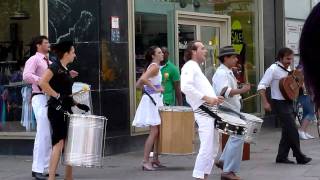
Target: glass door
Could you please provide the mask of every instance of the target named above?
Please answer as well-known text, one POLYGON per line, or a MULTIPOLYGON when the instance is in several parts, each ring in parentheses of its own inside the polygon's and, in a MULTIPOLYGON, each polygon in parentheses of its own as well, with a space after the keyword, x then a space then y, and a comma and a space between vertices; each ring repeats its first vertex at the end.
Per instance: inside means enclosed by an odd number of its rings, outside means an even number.
POLYGON ((204 26, 200 25, 200 39, 204 44, 206 47, 208 51, 207 59, 203 65, 202 69, 204 73, 211 83, 212 78, 217 66, 218 62, 218 51, 220 47, 219 41, 220 39, 220 27, 210 26, 204 26))
POLYGON ((178 25, 178 37, 179 41, 178 43, 179 59, 179 65, 180 69, 181 69, 185 62, 184 56, 184 52, 187 46, 188 42, 196 40, 201 40, 206 47, 208 51, 207 59, 206 60, 201 66, 201 68, 206 76, 209 80, 210 82, 215 70, 215 69, 218 63, 217 56, 218 58, 218 52, 220 45, 220 27, 213 24, 207 23, 205 25, 201 23, 189 21, 190 22, 179 22, 182 23, 178 25))
POLYGON ((179 24, 178 27, 178 34, 179 38, 178 40, 179 58, 179 68, 181 69, 185 62, 184 57, 184 52, 187 46, 188 42, 193 41, 197 39, 196 29, 196 25, 179 24))
POLYGON ((176 57, 179 61, 177 63, 181 69, 185 62, 184 57, 184 51, 186 48, 188 42, 195 40, 201 40, 206 47, 208 51, 207 59, 201 66, 202 70, 210 82, 215 71, 215 70, 219 63, 218 59, 219 47, 230 44, 230 36, 231 32, 230 25, 230 20, 229 16, 217 16, 210 14, 183 12, 182 12, 177 11, 178 19, 177 32, 177 37, 178 43, 176 57))

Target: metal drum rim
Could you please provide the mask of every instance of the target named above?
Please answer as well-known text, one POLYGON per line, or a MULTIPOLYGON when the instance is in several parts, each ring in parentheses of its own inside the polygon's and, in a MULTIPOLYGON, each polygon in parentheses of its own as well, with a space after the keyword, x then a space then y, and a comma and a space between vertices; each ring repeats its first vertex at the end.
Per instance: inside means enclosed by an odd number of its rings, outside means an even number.
POLYGON ((191 108, 187 106, 161 106, 157 109, 159 109, 159 111, 168 112, 193 112, 192 108, 191 108), (176 108, 178 109, 173 109, 176 108))
POLYGON ((246 119, 246 121, 250 121, 255 122, 263 123, 263 119, 260 118, 251 114, 247 113, 241 113, 246 119), (247 115, 251 116, 249 117, 254 117, 254 119, 250 118, 252 119, 247 118, 247 115))
POLYGON ((223 113, 219 112, 221 113, 217 113, 218 117, 220 114, 224 114, 228 116, 232 116, 232 117, 236 118, 242 122, 243 124, 238 123, 236 122, 232 122, 227 119, 220 116, 222 121, 223 121, 232 125, 245 126, 248 124, 243 120, 235 116, 229 115, 231 114, 223 113))
POLYGON ((69 118, 74 117, 88 118, 97 119, 103 119, 107 121, 108 119, 106 117, 102 116, 92 115, 78 114, 70 114, 69 116, 71 117, 69 118))

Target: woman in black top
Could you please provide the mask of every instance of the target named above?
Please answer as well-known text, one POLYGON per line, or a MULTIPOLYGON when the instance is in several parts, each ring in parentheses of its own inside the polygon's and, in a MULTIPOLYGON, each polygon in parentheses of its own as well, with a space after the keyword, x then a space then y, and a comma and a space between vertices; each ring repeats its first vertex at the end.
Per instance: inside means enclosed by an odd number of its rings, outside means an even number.
MULTIPOLYGON (((51 124, 52 130, 52 142, 53 148, 50 161, 49 170, 49 180, 54 180, 60 156, 64 146, 64 141, 67 135, 68 126, 65 113, 66 112, 72 113, 71 107, 76 105, 79 108, 85 111, 89 111, 89 107, 87 105, 81 104, 76 103, 70 95, 72 94, 72 89, 73 81, 71 77, 67 68, 68 64, 73 62, 73 61, 76 56, 74 47, 72 42, 67 41, 56 44, 52 49, 60 60, 55 62, 51 64, 42 77, 39 84, 44 92, 50 96, 50 98, 48 101, 48 117, 51 124)), ((72 170, 72 166, 66 166, 65 179, 68 180, 73 180, 72 170)))

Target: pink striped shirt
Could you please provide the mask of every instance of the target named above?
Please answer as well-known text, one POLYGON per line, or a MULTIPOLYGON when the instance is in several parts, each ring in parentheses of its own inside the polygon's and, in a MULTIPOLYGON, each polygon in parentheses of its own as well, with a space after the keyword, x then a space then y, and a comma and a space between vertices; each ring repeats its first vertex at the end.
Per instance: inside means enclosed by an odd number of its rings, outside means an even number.
MULTIPOLYGON (((38 85, 41 77, 44 73, 48 66, 46 59, 45 60, 46 56, 44 54, 37 52, 37 53, 29 58, 26 62, 23 73, 23 80, 27 82, 28 83, 32 84, 32 92, 35 93, 41 93, 41 90, 40 90, 38 85)), ((53 62, 49 61, 49 65, 50 64, 53 62)))

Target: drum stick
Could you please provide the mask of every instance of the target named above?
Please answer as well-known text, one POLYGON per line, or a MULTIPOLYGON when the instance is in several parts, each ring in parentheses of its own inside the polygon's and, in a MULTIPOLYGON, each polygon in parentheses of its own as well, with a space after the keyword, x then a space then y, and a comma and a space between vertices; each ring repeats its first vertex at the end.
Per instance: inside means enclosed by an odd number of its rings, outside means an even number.
POLYGON ((261 94, 257 93, 255 94, 250 96, 246 98, 242 99, 242 101, 246 101, 252 98, 260 95, 261 94))
POLYGON ((255 84, 247 83, 241 83, 240 85, 242 86, 247 84, 251 86, 252 87, 256 87, 256 85, 255 84))
POLYGON ((87 92, 88 92, 91 91, 89 92, 96 91, 100 91, 98 90, 89 90, 83 89, 81 90, 71 94, 70 97, 80 94, 87 92))

